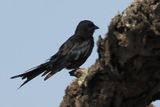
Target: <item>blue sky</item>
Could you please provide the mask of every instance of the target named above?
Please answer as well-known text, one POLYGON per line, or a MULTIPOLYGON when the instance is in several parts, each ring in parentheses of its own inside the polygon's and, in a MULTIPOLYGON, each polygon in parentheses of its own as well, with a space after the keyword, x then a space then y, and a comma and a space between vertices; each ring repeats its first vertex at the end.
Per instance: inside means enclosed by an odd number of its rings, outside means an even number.
MULTIPOLYGON (((0 107, 58 107, 63 97, 65 88, 76 78, 70 77, 68 73, 65 69, 55 75, 47 81, 43 81, 44 78, 38 77, 33 80, 20 89, 17 89, 20 85, 22 83, 21 79, 12 80, 8 78, 16 74, 22 73, 31 68, 44 62, 57 51, 60 45, 68 38, 73 34, 76 27, 79 21, 86 19, 92 20, 100 29, 95 32, 94 36, 96 41, 99 35, 104 36, 107 30, 107 28, 111 20, 118 12, 121 12, 133 1, 131 0, 81 0, 31 0, 0 0, 0 50, 1 48, 0 63, 1 68, 0 75, 0 81, 1 87, 0 96, 0 107)), ((82 67, 88 67, 94 63, 97 57, 96 48, 95 46, 93 53, 82 67)))

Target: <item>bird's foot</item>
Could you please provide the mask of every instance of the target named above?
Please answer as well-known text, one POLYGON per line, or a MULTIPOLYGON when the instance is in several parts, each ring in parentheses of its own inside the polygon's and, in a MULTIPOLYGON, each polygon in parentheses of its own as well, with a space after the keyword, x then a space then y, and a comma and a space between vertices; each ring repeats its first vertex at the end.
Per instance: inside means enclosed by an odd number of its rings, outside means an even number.
POLYGON ((75 69, 69 72, 70 76, 73 76, 79 78, 83 75, 83 69, 85 68, 78 68, 76 69, 75 69))
POLYGON ((68 73, 72 76, 74 76, 78 78, 78 83, 79 85, 83 84, 83 81, 84 83, 86 76, 87 78, 88 73, 88 69, 84 68, 80 68, 73 70, 68 73))
POLYGON ((75 71, 76 73, 76 69, 74 70, 73 70, 69 72, 70 76, 75 76, 76 78, 75 71))

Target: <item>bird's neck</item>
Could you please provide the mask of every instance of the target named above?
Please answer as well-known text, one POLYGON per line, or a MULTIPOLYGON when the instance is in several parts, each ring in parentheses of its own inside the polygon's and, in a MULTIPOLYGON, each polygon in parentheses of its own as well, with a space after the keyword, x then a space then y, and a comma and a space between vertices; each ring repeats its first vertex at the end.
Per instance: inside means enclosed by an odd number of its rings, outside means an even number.
POLYGON ((93 33, 95 32, 75 32, 75 35, 79 36, 81 38, 88 39, 89 38, 93 39, 93 33))

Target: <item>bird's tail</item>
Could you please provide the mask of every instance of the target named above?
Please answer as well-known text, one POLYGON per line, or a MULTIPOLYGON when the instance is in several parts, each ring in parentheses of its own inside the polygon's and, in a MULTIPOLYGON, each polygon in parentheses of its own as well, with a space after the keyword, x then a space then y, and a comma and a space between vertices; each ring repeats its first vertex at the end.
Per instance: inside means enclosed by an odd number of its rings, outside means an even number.
POLYGON ((44 63, 36 67, 31 69, 32 70, 28 70, 27 72, 11 77, 11 79, 12 79, 20 77, 23 79, 26 79, 26 81, 24 81, 24 82, 19 88, 21 87, 34 78, 44 72, 48 69, 49 62, 45 62, 47 63, 44 63))

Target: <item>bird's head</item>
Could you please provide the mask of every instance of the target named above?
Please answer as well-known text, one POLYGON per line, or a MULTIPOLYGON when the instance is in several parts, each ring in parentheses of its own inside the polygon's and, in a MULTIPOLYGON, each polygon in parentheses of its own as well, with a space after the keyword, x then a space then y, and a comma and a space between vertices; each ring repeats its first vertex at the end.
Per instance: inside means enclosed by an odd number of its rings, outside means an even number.
POLYGON ((80 22, 77 27, 75 33, 82 36, 87 36, 91 37, 96 29, 99 29, 99 27, 95 25, 92 21, 86 20, 84 20, 80 22))

